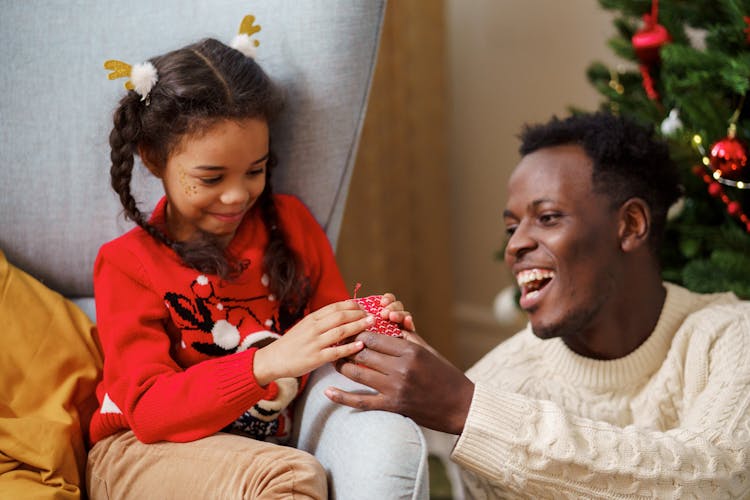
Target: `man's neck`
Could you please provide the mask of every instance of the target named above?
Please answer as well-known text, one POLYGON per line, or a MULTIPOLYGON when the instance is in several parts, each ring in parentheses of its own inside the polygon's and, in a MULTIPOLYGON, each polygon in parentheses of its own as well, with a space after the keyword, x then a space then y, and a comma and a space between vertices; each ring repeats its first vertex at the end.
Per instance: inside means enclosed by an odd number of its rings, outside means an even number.
POLYGON ((626 356, 637 349, 641 344, 647 340, 657 325, 666 297, 666 291, 660 279, 639 286, 623 287, 623 293, 611 303, 610 313, 606 315, 601 324, 595 325, 588 332, 583 332, 580 336, 562 338, 566 345, 576 353, 589 358, 605 360, 617 359, 626 356))

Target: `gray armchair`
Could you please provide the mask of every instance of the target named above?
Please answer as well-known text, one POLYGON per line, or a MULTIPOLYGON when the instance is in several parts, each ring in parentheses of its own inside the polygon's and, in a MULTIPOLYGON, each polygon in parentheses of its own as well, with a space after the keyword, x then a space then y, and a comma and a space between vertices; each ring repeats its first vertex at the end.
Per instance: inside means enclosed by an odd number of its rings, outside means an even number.
MULTIPOLYGON (((273 136, 282 168, 274 178, 276 191, 296 194, 309 206, 335 247, 365 110, 386 0, 272 0, 158 1, 103 2, 88 0, 74 2, 46 1, 5 3, 0 21, 0 62, 0 116, 3 120, 0 142, 0 247, 10 262, 73 301, 93 318, 92 266, 100 245, 132 227, 121 217, 119 202, 109 186, 109 152, 107 140, 113 107, 122 93, 122 81, 109 82, 102 63, 112 58, 134 63, 206 36, 230 42, 244 14, 253 13, 262 27, 257 59, 286 90, 288 107, 273 136)), ((408 419, 382 412, 359 412, 332 404, 321 393, 329 385, 352 386, 328 366, 313 374, 295 434, 299 447, 316 455, 329 473, 332 497, 343 499, 427 498, 426 448, 420 430, 408 419)), ((155 204, 161 186, 144 173, 136 182, 136 196, 146 211, 155 204)))

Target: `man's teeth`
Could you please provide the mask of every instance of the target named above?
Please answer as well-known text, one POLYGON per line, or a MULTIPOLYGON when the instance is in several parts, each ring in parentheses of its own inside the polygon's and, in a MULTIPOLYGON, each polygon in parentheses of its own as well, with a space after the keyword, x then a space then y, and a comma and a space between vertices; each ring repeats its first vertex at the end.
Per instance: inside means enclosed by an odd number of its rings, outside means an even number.
POLYGON ((554 272, 549 270, 537 269, 532 269, 519 272, 516 276, 517 282, 519 287, 524 287, 530 283, 535 282, 546 279, 550 279, 554 277, 554 272))

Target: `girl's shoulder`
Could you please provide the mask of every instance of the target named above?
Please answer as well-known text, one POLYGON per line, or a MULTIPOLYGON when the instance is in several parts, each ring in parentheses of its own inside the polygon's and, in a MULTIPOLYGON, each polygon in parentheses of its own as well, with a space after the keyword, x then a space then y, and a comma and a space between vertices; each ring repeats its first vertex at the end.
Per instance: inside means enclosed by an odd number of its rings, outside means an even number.
POLYGON ((99 253, 107 255, 126 254, 137 254, 143 252, 155 252, 160 246, 153 237, 146 232, 143 228, 136 226, 125 233, 103 244, 100 248, 99 253))
POLYGON ((96 274, 104 268, 112 267, 127 275, 141 279, 157 271, 173 267, 178 268, 183 266, 173 251, 164 245, 158 242, 142 228, 135 227, 122 235, 102 245, 99 250, 94 266, 96 274))
POLYGON ((312 214, 308 207, 296 196, 292 194, 273 194, 274 200, 278 212, 281 213, 298 214, 312 217, 312 214))
POLYGON ((274 200, 278 214, 283 223, 287 227, 299 226, 310 228, 311 223, 320 228, 320 224, 315 218, 311 211, 304 202, 294 195, 288 194, 274 194, 274 200))

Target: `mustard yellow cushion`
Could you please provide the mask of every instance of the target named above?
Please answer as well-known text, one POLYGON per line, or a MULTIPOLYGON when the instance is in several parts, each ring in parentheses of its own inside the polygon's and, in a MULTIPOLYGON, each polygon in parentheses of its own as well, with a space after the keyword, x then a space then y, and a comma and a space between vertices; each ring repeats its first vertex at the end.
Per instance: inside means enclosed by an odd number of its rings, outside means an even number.
POLYGON ((96 407, 94 389, 101 372, 101 357, 94 338, 94 326, 87 316, 71 302, 9 263, 0 250, 0 340, 0 456, 0 491, 4 499, 75 499, 85 497, 84 477, 86 460, 86 442, 89 419, 96 407))

